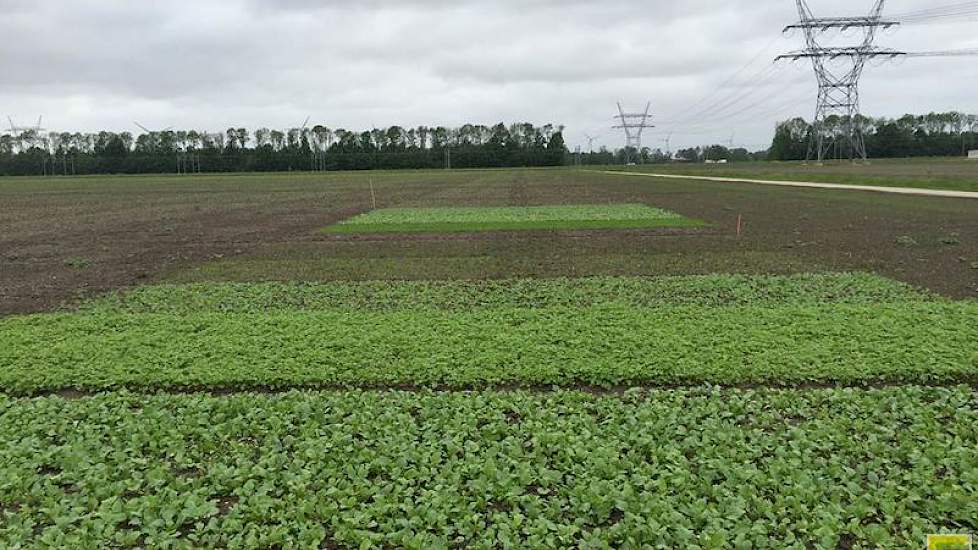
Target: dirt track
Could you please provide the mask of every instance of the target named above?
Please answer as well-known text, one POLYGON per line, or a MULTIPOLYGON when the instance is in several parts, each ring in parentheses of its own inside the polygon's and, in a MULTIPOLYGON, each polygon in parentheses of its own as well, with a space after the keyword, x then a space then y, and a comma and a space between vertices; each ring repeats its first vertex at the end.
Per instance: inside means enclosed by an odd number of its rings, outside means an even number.
POLYGON ((797 181, 768 180, 696 175, 665 174, 612 171, 603 171, 604 174, 638 176, 679 180, 691 180, 736 183, 743 183, 789 187, 812 188, 841 190, 873 192, 907 195, 969 199, 978 199, 978 192, 958 191, 901 187, 892 187, 861 185, 851 185, 797 181))

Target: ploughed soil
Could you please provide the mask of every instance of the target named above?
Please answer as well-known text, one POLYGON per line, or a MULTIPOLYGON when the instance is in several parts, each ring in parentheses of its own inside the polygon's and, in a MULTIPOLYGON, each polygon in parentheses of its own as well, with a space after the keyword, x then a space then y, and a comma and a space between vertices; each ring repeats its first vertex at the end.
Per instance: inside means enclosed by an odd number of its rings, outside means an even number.
POLYGON ((19 179, 0 180, 0 315, 53 310, 106 291, 162 281, 238 280, 314 280, 541 277, 601 275, 646 275, 721 272, 778 273, 819 270, 856 270, 877 272, 955 298, 978 298, 978 200, 914 197, 858 192, 648 179, 557 169, 437 172, 412 172, 19 179), (637 202, 666 208, 712 224, 707 228, 540 232, 500 232, 451 234, 325 235, 319 229, 373 207, 372 186, 378 207, 413 206, 583 204, 637 202))

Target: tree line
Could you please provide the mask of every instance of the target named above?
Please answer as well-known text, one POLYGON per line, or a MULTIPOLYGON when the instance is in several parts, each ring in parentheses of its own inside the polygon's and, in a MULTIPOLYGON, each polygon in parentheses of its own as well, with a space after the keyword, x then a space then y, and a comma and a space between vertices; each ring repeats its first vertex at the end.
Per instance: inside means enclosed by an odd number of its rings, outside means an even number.
POLYGON ((712 160, 724 160, 732 162, 763 160, 767 159, 767 151, 752 152, 745 148, 739 147, 728 147, 721 145, 686 147, 673 152, 668 152, 661 149, 644 147, 640 150, 626 149, 617 149, 612 151, 605 147, 595 151, 576 153, 569 153, 566 164, 597 165, 620 165, 632 162, 639 164, 661 164, 675 162, 703 163, 712 160))
MULTIPOLYGON (((869 158, 890 158, 956 156, 965 156, 969 150, 978 149, 978 115, 968 115, 957 111, 922 115, 905 115, 899 118, 873 117, 859 117, 856 122, 863 132, 869 158)), ((684 148, 668 154, 660 149, 644 148, 640 151, 602 148, 598 151, 581 153, 579 159, 570 154, 567 164, 601 165, 624 164, 630 160, 642 164, 677 162, 701 163, 724 160, 731 162, 774 160, 806 160, 810 142, 814 130, 813 125, 802 118, 794 118, 777 124, 771 149, 753 152, 741 147, 727 147, 719 144, 684 148)), ((825 132, 830 136, 842 136, 848 119, 842 117, 830 117, 825 123, 825 132)), ((842 150, 831 149, 830 154, 841 156, 842 150)))
MULTIPOLYGON (((814 126, 800 117, 778 123, 770 150, 757 152, 717 145, 684 148, 672 153, 650 148, 569 152, 564 144, 563 127, 550 124, 538 126, 528 123, 489 126, 468 124, 455 128, 421 126, 414 128, 392 127, 359 132, 318 126, 285 130, 232 128, 220 133, 189 130, 146 132, 137 135, 127 132, 84 133, 24 131, 0 134, 0 175, 114 174, 216 172, 303 171, 390 169, 520 167, 571 165, 607 165, 641 163, 772 160, 805 160, 814 126)), ((958 156, 978 147, 978 116, 953 112, 885 118, 859 117, 856 122, 864 134, 868 155, 873 158, 928 156, 958 156)), ((848 120, 834 116, 826 121, 825 131, 830 135, 841 135, 848 120)))
MULTIPOLYGON (((858 117, 855 122, 864 135, 868 157, 873 158, 894 158, 940 156, 964 156, 968 150, 978 148, 978 115, 969 115, 957 112, 947 112, 922 115, 905 115, 899 118, 874 117, 858 117)), ((813 132, 813 125, 802 118, 795 118, 778 124, 769 154, 770 160, 805 160, 813 132)), ((848 117, 830 117, 825 123, 825 133, 830 136, 842 135, 847 125, 848 117)), ((839 157, 841 152, 830 148, 830 156, 839 157)))
POLYGON ((419 126, 415 128, 392 127, 366 131, 334 130, 322 125, 284 130, 231 128, 222 133, 187 130, 153 131, 135 135, 129 132, 111 132, 85 133, 24 131, 0 135, 0 175, 121 174, 192 172, 217 172, 306 171, 429 168, 464 168, 554 166, 564 164, 566 151, 562 127, 550 124, 538 126, 528 123, 507 125, 500 123, 493 126, 467 124, 457 128, 419 126))

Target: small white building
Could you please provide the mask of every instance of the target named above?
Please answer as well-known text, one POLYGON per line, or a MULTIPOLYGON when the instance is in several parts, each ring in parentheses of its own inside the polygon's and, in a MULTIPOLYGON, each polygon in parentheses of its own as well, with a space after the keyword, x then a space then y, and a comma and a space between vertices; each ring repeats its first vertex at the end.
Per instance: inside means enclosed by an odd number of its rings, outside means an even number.
POLYGON ((978 160, 978 150, 971 150, 970 152, 969 150, 968 158, 971 159, 978 160))

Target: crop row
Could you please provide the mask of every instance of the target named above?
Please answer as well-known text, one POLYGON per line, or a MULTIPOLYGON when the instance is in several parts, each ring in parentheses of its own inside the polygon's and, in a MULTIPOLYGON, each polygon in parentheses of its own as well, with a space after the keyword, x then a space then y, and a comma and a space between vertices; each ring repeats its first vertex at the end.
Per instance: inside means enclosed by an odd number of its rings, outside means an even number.
POLYGON ((931 300, 935 299, 901 283, 871 274, 855 273, 826 273, 783 276, 754 276, 721 274, 669 277, 613 277, 573 279, 486 281, 423 281, 335 283, 262 283, 246 284, 218 283, 148 286, 109 295, 85 306, 86 311, 148 313, 189 313, 209 311, 232 313, 252 313, 295 310, 327 310, 382 311, 406 309, 433 309, 454 311, 506 307, 546 308, 553 307, 588 307, 613 304, 638 307, 695 306, 770 306, 841 303, 854 304, 931 300))
POLYGON ((699 221, 689 219, 670 211, 641 204, 619 204, 615 205, 563 205, 524 207, 455 207, 433 208, 395 208, 374 210, 343 221, 325 229, 330 233, 373 232, 458 231, 508 230, 531 229, 584 229, 658 227, 681 227, 704 225, 699 221))
POLYGON ((174 314, 84 313, 27 316, 0 321, 0 388, 12 393, 68 388, 205 386, 378 385, 407 384, 461 386, 502 384, 654 384, 743 383, 796 384, 808 382, 924 382, 973 380, 978 373, 978 302, 910 302, 890 304, 712 308, 704 307, 635 308, 612 305, 583 308, 501 308, 458 312, 410 310, 387 312, 310 311, 228 315, 219 313, 174 314))
POLYGON ((907 387, 881 390, 666 390, 601 397, 572 391, 544 394, 508 393, 295 392, 279 395, 244 394, 227 396, 109 394, 69 401, 58 398, 0 399, 0 546, 64 548, 124 547, 333 548, 565 547, 772 548, 910 548, 919 546, 927 533, 978 531, 978 395, 972 389, 907 387))

